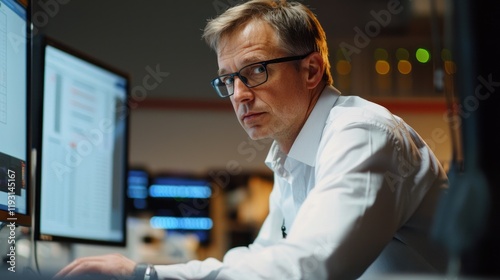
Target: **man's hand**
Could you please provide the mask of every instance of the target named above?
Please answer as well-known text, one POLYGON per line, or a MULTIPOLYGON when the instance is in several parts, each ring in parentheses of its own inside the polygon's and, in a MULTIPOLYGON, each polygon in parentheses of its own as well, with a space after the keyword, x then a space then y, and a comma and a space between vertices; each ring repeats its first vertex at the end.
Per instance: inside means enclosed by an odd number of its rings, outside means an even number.
POLYGON ((82 275, 89 274, 104 274, 114 276, 131 276, 137 263, 119 254, 110 254, 101 256, 78 258, 62 269, 55 275, 55 278, 59 278, 82 275))

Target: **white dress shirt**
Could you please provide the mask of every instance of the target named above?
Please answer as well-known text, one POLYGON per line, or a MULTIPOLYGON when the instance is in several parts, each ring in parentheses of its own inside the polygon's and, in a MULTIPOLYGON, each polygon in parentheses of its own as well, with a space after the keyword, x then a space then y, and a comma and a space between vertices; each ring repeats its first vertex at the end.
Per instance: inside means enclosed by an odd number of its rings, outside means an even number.
POLYGON ((233 248, 226 253, 222 262, 212 258, 202 261, 191 261, 185 264, 167 265, 157 265, 156 269, 160 279, 342 279, 368 278, 385 273, 442 272, 447 258, 429 236, 436 203, 447 184, 446 174, 430 149, 412 128, 381 106, 355 96, 343 96, 333 87, 327 85, 294 143, 288 155, 282 153, 276 143, 272 145, 265 163, 274 171, 274 187, 270 197, 270 211, 255 241, 250 246, 233 248), (281 228, 284 222, 288 236, 283 240, 281 228))

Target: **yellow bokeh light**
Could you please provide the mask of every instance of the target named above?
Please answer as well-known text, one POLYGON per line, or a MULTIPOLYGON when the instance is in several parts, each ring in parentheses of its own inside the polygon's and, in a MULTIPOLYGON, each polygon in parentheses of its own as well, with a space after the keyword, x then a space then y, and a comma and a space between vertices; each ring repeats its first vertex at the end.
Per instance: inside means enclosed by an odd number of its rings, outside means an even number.
POLYGON ((339 60, 336 65, 336 71, 341 75, 348 75, 351 71, 351 65, 349 61, 343 60, 339 60))
POLYGON ((390 65, 387 61, 383 60, 378 60, 375 65, 375 69, 377 73, 381 75, 385 75, 389 73, 390 71, 390 65))
POLYGON ((398 71, 402 74, 406 74, 404 75, 411 73, 412 69, 412 64, 407 60, 400 60, 398 63, 398 71))
POLYGON ((456 64, 452 61, 445 61, 444 64, 445 72, 450 75, 454 74, 455 72, 456 74, 456 64))

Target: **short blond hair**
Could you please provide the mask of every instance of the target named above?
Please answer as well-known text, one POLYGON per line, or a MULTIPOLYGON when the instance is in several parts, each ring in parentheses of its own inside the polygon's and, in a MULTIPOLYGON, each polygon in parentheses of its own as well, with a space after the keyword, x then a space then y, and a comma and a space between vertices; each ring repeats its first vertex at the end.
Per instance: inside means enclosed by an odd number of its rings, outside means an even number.
POLYGON ((285 51, 291 55, 302 55, 315 51, 319 52, 323 59, 325 66, 325 71, 322 78, 330 85, 333 83, 328 56, 328 48, 326 39, 326 35, 320 23, 312 11, 304 5, 298 2, 288 2, 285 0, 251 0, 228 9, 216 18, 209 20, 206 26, 202 37, 206 42, 210 48, 217 52, 219 43, 222 37, 230 34, 240 27, 255 19, 261 20, 269 24, 276 32, 279 44, 285 51))

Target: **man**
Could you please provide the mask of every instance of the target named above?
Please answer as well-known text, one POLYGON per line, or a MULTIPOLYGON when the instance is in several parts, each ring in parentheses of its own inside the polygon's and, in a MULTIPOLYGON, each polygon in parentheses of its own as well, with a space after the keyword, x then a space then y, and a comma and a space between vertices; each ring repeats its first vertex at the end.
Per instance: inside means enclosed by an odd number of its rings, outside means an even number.
POLYGON ((341 95, 332 85, 325 33, 313 13, 302 4, 283 1, 253 0, 232 8, 208 23, 203 36, 217 54, 220 76, 211 82, 218 94, 231 100, 238 120, 252 139, 270 138, 274 140, 265 163, 275 172, 275 183, 270 199, 270 211, 253 245, 229 249, 222 262, 212 259, 173 265, 143 266, 118 255, 78 259, 61 271, 58 276, 72 275, 87 272, 124 275, 139 275, 138 279, 146 279, 151 275, 163 279, 348 279, 373 276, 379 273, 439 272, 443 270, 446 259, 428 237, 437 200, 447 183, 446 174, 429 148, 411 127, 382 107, 357 97, 341 95))

